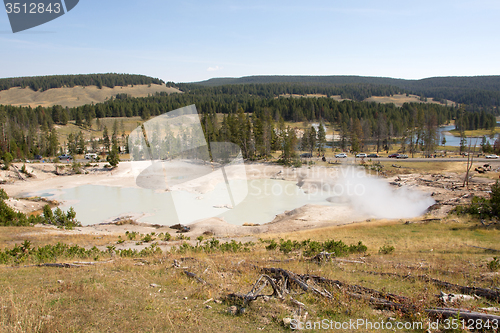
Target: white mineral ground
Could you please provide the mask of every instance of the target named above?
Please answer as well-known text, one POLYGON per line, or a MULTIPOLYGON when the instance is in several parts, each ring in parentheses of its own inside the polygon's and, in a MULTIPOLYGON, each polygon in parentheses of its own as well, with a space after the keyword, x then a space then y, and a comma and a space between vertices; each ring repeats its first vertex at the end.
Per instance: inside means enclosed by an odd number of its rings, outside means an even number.
MULTIPOLYGON (((203 219, 190 224, 191 230, 184 234, 193 240, 207 231, 220 238, 225 237, 241 240, 254 239, 252 235, 264 233, 281 233, 332 226, 377 219, 419 219, 434 202, 439 203, 428 213, 430 217, 442 217, 457 204, 466 203, 472 194, 486 195, 493 180, 474 177, 471 182, 471 187, 468 191, 460 186, 464 176, 453 173, 442 175, 407 174, 388 178, 360 177, 352 176, 356 171, 346 172, 339 168, 314 167, 286 168, 277 165, 261 163, 245 163, 247 179, 274 179, 294 181, 307 193, 318 188, 328 189, 334 193, 341 194, 341 187, 345 191, 350 187, 354 192, 357 183, 363 184, 363 190, 354 195, 333 195, 328 201, 345 204, 329 206, 309 204, 278 215, 271 221, 262 225, 242 226, 230 224, 219 218, 203 219)), ((134 172, 130 162, 123 162, 115 169, 110 171, 104 168, 102 163, 95 167, 85 169, 86 174, 70 174, 67 168, 63 175, 55 175, 55 164, 49 163, 26 164, 27 168, 34 176, 20 181, 18 174, 12 170, 0 172, 0 181, 7 182, 1 186, 11 198, 6 202, 12 207, 24 213, 39 211, 45 203, 22 199, 13 199, 24 194, 54 189, 62 189, 85 185, 96 185, 130 187, 137 187, 134 172)), ((127 231, 136 231, 140 233, 160 232, 169 232, 175 236, 175 231, 167 226, 159 228, 144 223, 124 224, 120 225, 110 222, 75 228, 74 230, 61 230, 54 227, 37 226, 38 233, 112 234, 122 235, 127 231)), ((213 188, 220 179, 209 179, 219 175, 208 176, 190 182, 187 189, 202 195, 213 188)), ((116 247, 134 247, 133 242, 127 242, 116 247)), ((20 170, 22 164, 16 164, 20 170)), ((135 219, 141 216, 130 216, 135 219)))

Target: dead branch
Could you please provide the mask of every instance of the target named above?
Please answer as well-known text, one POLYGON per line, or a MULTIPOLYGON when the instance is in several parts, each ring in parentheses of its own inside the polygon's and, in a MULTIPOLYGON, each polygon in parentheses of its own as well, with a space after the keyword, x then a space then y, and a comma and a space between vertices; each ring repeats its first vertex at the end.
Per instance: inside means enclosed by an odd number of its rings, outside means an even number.
POLYGON ((334 260, 335 261, 341 262, 352 263, 365 264, 365 262, 357 260, 344 259, 340 258, 336 258, 334 252, 330 253, 329 253, 325 251, 319 253, 313 257, 305 259, 305 260, 309 261, 313 261, 319 263, 326 262, 334 260))
POLYGON ((494 321, 500 322, 500 316, 471 311, 466 309, 441 308, 433 308, 429 309, 424 310, 430 315, 428 316, 436 318, 441 318, 445 319, 451 317, 455 317, 459 316, 461 320, 462 319, 467 320, 471 320, 494 321))
POLYGON ((269 275, 264 274, 261 275, 252 288, 250 292, 245 295, 237 293, 233 293, 227 296, 233 298, 237 298, 242 299, 244 303, 243 306, 244 307, 249 303, 255 300, 260 297, 265 297, 263 296, 271 297, 275 296, 278 298, 282 299, 283 297, 282 293, 279 290, 274 280, 269 275), (273 294, 269 295, 261 294, 262 290, 267 286, 268 283, 273 289, 273 294))
POLYGON ((49 267, 66 268, 70 268, 83 267, 82 265, 67 263, 42 263, 44 264, 39 264, 35 266, 44 267, 49 267))
POLYGON ((492 252, 500 252, 500 250, 488 248, 481 247, 469 245, 465 245, 467 246, 475 248, 481 249, 492 252))
POLYGON ((186 270, 184 270, 184 273, 189 277, 193 278, 199 282, 200 283, 206 285, 204 284, 209 284, 206 281, 199 277, 195 274, 186 270))
POLYGON ((22 175, 18 169, 17 166, 13 165, 12 164, 12 168, 16 173, 19 179, 23 181, 27 181, 26 180, 22 175))
MULTIPOLYGON (((276 296, 283 299, 284 289, 289 280, 305 291, 312 291, 326 298, 332 299, 334 297, 325 289, 322 291, 308 283, 308 280, 320 285, 324 285, 335 286, 345 294, 350 297, 367 301, 373 306, 383 309, 397 310, 405 314, 417 313, 418 309, 408 297, 383 292, 357 285, 349 285, 338 280, 334 280, 318 276, 306 274, 301 275, 281 268, 268 268, 264 267, 259 269, 265 273, 274 274, 275 278, 270 277, 266 274, 262 274, 254 285, 249 293, 245 295, 237 293, 230 294, 228 297, 242 299, 245 305, 258 298, 264 296, 271 297, 276 296), (266 295, 260 294, 264 288, 269 283, 273 289, 273 295, 266 295), (283 287, 281 292, 277 289, 278 281, 283 281, 283 287)), ((453 317, 459 317, 466 320, 500 320, 500 316, 481 313, 463 309, 439 308, 431 308, 425 310, 430 317, 444 318, 453 317)), ((420 279, 451 288, 456 288, 462 291, 466 290, 470 292, 474 291, 474 294, 489 297, 498 297, 498 292, 489 289, 481 288, 460 286, 424 276, 407 276, 403 278, 420 279)), ((290 301, 301 309, 305 308, 305 304, 297 301, 290 297, 290 301)), ((390 273, 364 272, 367 273, 404 277, 398 274, 390 273)), ((489 298, 496 300, 500 298, 489 298)))
POLYGON ((391 276, 403 279, 420 280, 425 282, 432 283, 440 287, 450 290, 454 290, 464 294, 480 296, 485 298, 489 300, 499 302, 500 300, 500 292, 492 289, 476 287, 463 286, 456 284, 454 284, 428 277, 427 275, 418 275, 414 276, 410 275, 403 275, 395 273, 374 272, 364 271, 362 272, 365 273, 375 275, 387 276, 391 276))

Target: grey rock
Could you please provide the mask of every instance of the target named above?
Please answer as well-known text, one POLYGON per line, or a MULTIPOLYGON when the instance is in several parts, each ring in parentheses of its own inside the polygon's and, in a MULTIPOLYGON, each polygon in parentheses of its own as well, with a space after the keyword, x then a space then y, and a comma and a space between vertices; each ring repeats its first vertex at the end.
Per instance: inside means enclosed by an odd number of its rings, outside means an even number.
POLYGON ((236 306, 232 306, 228 308, 228 313, 233 314, 231 315, 236 315, 238 311, 238 308, 236 306))

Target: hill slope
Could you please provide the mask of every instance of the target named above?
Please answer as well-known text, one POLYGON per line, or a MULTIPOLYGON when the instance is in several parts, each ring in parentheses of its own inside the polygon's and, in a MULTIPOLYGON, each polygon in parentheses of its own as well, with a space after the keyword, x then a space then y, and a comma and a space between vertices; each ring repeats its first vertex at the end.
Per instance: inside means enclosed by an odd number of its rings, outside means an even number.
POLYGON ((66 75, 37 76, 33 77, 17 77, 0 79, 0 90, 7 90, 13 87, 20 87, 22 88, 29 87, 34 91, 43 91, 55 88, 81 86, 98 86, 99 88, 106 87, 112 88, 116 86, 155 84, 160 85, 165 83, 163 80, 142 75, 132 74, 125 74, 107 73, 105 74, 88 74, 66 75))
POLYGON ((64 107, 74 107, 94 103, 94 104, 101 103, 119 94, 126 94, 132 97, 146 97, 149 95, 153 95, 157 92, 176 93, 182 93, 177 89, 163 85, 151 84, 152 85, 116 86, 113 88, 103 87, 100 89, 96 86, 90 86, 84 87, 80 86, 50 89, 45 91, 34 91, 28 87, 26 88, 15 87, 8 90, 0 91, 0 104, 7 105, 36 107, 40 105, 44 107, 50 107, 54 105, 60 105, 64 107))
POLYGON ((489 107, 493 106, 497 107, 500 106, 500 76, 445 77, 437 77, 414 80, 397 79, 384 77, 346 76, 250 76, 238 78, 215 78, 194 83, 205 86, 217 86, 233 84, 277 84, 288 83, 314 85, 349 85, 362 84, 392 86, 422 96, 446 100, 452 100, 459 103, 472 104, 489 107))

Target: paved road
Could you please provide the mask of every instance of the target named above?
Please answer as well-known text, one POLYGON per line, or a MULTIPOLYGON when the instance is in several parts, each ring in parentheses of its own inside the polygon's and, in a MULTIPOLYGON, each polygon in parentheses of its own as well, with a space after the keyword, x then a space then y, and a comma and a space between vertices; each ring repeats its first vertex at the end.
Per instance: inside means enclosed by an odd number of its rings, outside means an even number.
MULTIPOLYGON (((420 157, 404 159, 400 159, 383 157, 373 158, 372 157, 372 161, 377 161, 392 162, 395 164, 411 162, 467 162, 467 157, 448 157, 444 158, 440 157, 434 158, 424 158, 420 157)), ((360 158, 350 157, 345 158, 327 158, 327 162, 334 162, 336 161, 345 164, 359 163, 361 160, 360 158)), ((478 158, 474 156, 474 163, 481 163, 495 165, 500 165, 500 159, 487 159, 483 157, 478 158)), ((97 162, 85 159, 77 159, 76 161, 84 164, 88 162, 92 164, 98 163, 97 162)), ((315 157, 311 159, 313 161, 320 161, 320 158, 315 157)), ((308 158, 302 158, 303 161, 311 160, 308 158)), ((60 163, 67 163, 66 160, 61 160, 60 163)), ((106 162, 107 163, 105 159, 100 161, 102 163, 106 162)), ((122 162, 129 161, 124 159, 122 162)), ((369 157, 364 160, 368 161, 369 157)), ((72 163, 73 161, 68 162, 72 163)))
MULTIPOLYGON (((467 157, 449 157, 443 158, 439 157, 435 158, 422 158, 420 157, 404 159, 400 159, 383 157, 377 158, 372 158, 372 161, 390 161, 395 163, 416 162, 467 162, 467 157)), ((343 163, 347 163, 360 162, 361 160, 360 158, 348 157, 346 158, 337 158, 339 159, 330 158, 326 161, 333 162, 337 161, 343 163)), ((483 157, 478 158, 474 156, 474 163, 482 162, 487 163, 494 165, 500 164, 500 159, 487 159, 483 157)), ((365 160, 369 160, 366 157, 365 160)))

